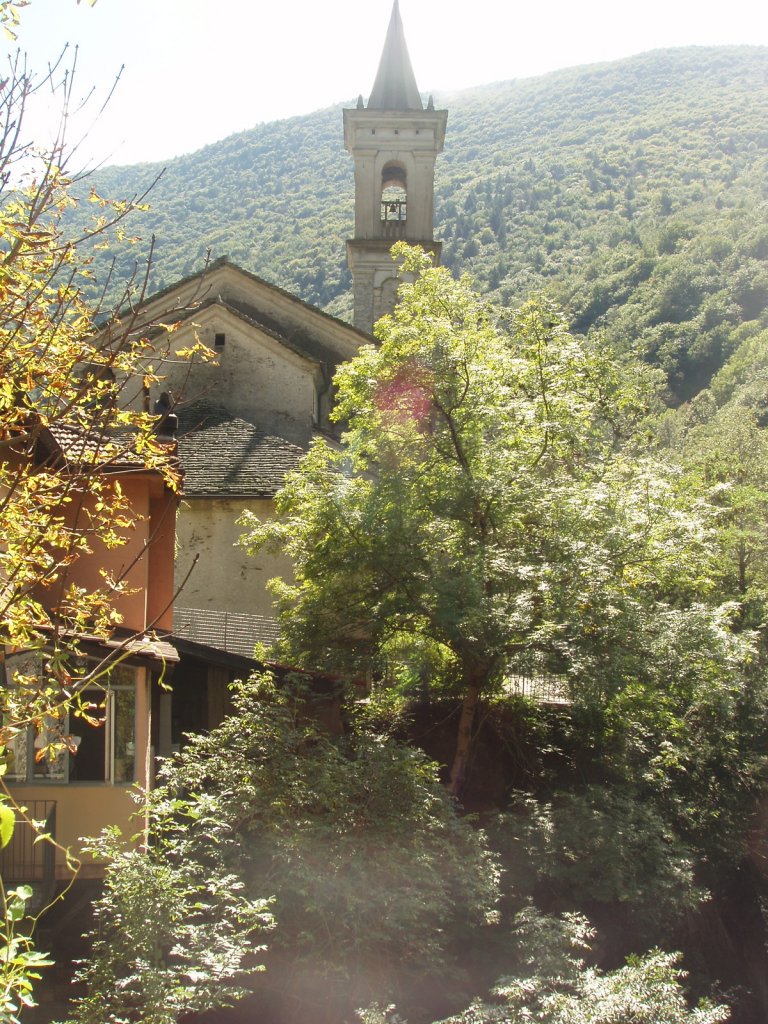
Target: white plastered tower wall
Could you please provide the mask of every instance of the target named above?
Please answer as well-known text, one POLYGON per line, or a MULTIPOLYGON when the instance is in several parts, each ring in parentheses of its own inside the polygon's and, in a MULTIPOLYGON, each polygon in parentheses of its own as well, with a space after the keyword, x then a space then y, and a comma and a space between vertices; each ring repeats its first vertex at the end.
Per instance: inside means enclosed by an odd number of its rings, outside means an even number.
POLYGON ((443 149, 448 111, 434 109, 431 102, 424 108, 416 84, 406 46, 397 0, 395 1, 377 76, 367 106, 359 99, 357 108, 344 110, 344 141, 355 162, 355 237, 347 242, 348 264, 353 276, 354 326, 369 333, 375 321, 394 308, 396 296, 396 270, 390 254, 392 244, 401 239, 432 252, 435 263, 439 262, 440 246, 433 236, 435 158, 443 149), (396 181, 402 190, 402 201, 390 204, 395 216, 389 217, 384 190, 389 181, 396 181))

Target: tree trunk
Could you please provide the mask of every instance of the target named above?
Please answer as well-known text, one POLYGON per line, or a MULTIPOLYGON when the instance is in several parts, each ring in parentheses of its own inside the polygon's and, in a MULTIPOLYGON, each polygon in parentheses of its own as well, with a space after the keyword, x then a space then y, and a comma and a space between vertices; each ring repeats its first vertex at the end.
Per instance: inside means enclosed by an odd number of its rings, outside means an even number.
POLYGON ((476 673, 467 682, 459 721, 455 752, 451 769, 450 780, 448 789, 452 796, 458 796, 465 780, 472 742, 472 735, 475 717, 481 691, 480 681, 476 673))

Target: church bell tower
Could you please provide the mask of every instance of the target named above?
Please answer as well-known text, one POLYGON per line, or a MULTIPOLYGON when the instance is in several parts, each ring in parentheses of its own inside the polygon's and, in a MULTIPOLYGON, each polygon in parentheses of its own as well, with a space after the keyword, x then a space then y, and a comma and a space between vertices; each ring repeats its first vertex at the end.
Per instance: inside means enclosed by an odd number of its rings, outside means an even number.
POLYGON ((391 245, 401 239, 432 252, 435 263, 439 262, 440 244, 433 239, 433 199, 435 158, 443 150, 447 110, 435 110, 431 96, 425 109, 420 96, 406 45, 398 1, 394 5, 376 78, 366 107, 360 96, 356 109, 343 110, 345 148, 351 153, 355 164, 355 237, 347 242, 347 261, 353 277, 354 326, 370 333, 374 322, 394 308, 397 285, 395 266, 390 255, 391 245))

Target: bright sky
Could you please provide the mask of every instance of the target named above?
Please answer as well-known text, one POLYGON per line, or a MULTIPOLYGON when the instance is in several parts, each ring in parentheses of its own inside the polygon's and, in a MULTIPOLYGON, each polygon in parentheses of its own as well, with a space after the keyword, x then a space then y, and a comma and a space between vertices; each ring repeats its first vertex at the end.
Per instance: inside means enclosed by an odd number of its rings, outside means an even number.
MULTIPOLYGON (((18 44, 29 53, 32 67, 41 68, 67 43, 79 45, 79 93, 94 87, 103 100, 122 64, 126 67, 112 102, 89 136, 88 153, 107 164, 169 159, 263 122, 306 113, 370 92, 390 15, 391 0, 196 0, 98 0, 94 7, 71 0, 34 0, 23 10, 18 44)), ((763 0, 640 0, 547 0, 399 0, 416 79, 422 91, 449 91, 494 81, 533 76, 562 67, 615 59, 654 48, 693 44, 768 44, 768 4, 763 0)))

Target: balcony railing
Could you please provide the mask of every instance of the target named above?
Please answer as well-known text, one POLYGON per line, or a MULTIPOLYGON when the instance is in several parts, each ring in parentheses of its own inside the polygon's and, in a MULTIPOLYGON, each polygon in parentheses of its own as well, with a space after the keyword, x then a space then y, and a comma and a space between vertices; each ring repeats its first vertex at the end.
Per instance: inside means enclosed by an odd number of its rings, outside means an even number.
POLYGON ((393 241, 406 238, 406 220, 399 221, 395 220, 386 221, 381 220, 382 238, 393 241))

